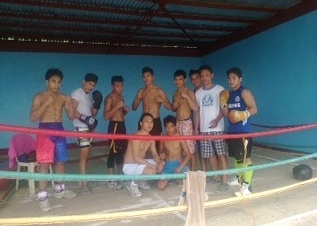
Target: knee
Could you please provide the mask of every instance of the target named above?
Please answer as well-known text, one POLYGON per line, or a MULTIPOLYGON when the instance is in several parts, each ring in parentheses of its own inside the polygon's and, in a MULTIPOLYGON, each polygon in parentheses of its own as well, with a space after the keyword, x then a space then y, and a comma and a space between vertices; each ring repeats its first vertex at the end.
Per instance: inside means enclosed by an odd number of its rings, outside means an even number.
POLYGON ((163 191, 166 187, 167 185, 167 180, 160 180, 157 185, 159 190, 163 191))

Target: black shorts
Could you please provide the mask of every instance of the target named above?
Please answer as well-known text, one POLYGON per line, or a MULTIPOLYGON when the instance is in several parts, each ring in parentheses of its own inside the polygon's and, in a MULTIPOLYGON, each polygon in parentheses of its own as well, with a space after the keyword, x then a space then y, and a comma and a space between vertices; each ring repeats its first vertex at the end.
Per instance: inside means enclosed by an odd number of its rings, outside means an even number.
POLYGON ((250 158, 251 156, 252 142, 252 138, 239 138, 237 139, 229 139, 227 140, 228 146, 228 152, 230 157, 234 157, 237 160, 243 160, 244 156, 244 144, 243 139, 247 139, 248 140, 246 158, 250 158))
MULTIPOLYGON (((108 134, 126 134, 126 130, 125 123, 124 121, 110 121, 108 127, 108 134)), ((116 150, 116 152, 123 151, 125 151, 127 147, 127 140, 125 139, 114 139, 109 141, 109 145, 110 151, 116 150)))

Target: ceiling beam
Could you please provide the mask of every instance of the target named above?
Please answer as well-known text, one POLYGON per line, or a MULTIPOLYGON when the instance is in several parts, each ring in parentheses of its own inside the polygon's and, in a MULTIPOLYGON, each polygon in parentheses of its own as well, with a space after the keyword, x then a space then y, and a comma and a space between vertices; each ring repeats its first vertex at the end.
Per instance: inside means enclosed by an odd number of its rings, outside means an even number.
MULTIPOLYGON (((2 2, 19 5, 27 5, 44 7, 60 9, 67 9, 85 11, 90 11, 94 12, 118 14, 135 16, 142 17, 147 10, 129 9, 124 9, 117 7, 113 7, 101 5, 95 6, 72 4, 67 4, 67 2, 45 2, 37 0, 29 1, 26 4, 24 0, 2 0, 2 2)), ((227 16, 222 16, 200 15, 191 15, 193 14, 178 13, 174 12, 169 14, 177 19, 182 19, 204 21, 217 21, 237 23, 253 23, 257 21, 256 19, 248 18, 237 17, 227 16)), ((164 11, 153 11, 153 17, 165 18, 166 16, 164 11)), ((59 14, 49 15, 55 17, 61 16, 59 14)), ((32 14, 36 15, 38 13, 32 12, 27 12, 32 15, 32 14)), ((27 13, 21 11, 19 14, 27 13)))
POLYGON ((111 54, 134 55, 174 56, 191 57, 198 57, 202 55, 199 49, 189 48, 159 48, 158 46, 150 47, 145 47, 141 48, 138 46, 122 46, 119 48, 109 49, 109 46, 95 45, 84 45, 86 44, 78 45, 67 44, 53 43, 35 43, 29 42, 25 43, 12 41, 8 42, 0 41, 0 50, 10 52, 30 52, 63 53, 90 54, 111 54))
POLYGON ((136 1, 147 2, 155 2, 162 3, 170 5, 175 5, 188 6, 205 8, 212 9, 222 9, 229 10, 250 11, 262 12, 273 13, 277 13, 281 11, 281 9, 277 8, 268 7, 260 6, 262 7, 254 6, 247 6, 242 4, 234 3, 225 3, 225 1, 220 3, 216 2, 209 1, 189 0, 176 0, 178 1, 172 0, 138 0, 136 1))

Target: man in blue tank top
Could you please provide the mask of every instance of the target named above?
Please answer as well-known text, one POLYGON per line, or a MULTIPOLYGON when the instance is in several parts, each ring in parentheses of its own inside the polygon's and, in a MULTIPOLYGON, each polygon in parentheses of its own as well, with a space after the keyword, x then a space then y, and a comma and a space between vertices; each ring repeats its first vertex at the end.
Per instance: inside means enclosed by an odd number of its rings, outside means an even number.
MULTIPOLYGON (((228 69, 227 73, 228 83, 232 91, 229 92, 225 90, 220 94, 220 103, 224 116, 228 118, 228 134, 242 134, 251 132, 251 124, 249 118, 257 113, 256 103, 252 94, 251 91, 242 86, 242 72, 239 68, 234 68, 228 69)), ((235 168, 242 168, 252 166, 251 158, 252 138, 248 137, 242 137, 244 138, 232 139, 227 139, 229 155, 230 156, 235 158, 235 168)), ((253 171, 249 170, 235 176, 228 184, 232 186, 238 185, 242 185, 240 191, 234 193, 237 196, 247 195, 251 194, 250 188, 253 171)))

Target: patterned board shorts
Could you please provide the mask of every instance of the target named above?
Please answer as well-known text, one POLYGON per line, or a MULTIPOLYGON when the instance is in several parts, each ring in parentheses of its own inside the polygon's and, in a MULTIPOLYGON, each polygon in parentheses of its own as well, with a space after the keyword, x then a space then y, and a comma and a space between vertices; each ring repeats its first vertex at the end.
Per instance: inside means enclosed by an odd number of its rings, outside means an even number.
MULTIPOLYGON (((193 135, 193 124, 191 119, 189 119, 185 120, 177 121, 177 129, 179 134, 181 135, 185 135, 189 136, 193 135)), ((193 140, 186 140, 186 143, 191 154, 195 153, 196 147, 195 141, 193 140)))
MULTIPOLYGON (((208 139, 210 140, 201 140, 200 143, 201 153, 201 157, 206 158, 211 158, 216 152, 216 155, 220 156, 223 155, 227 155, 227 150, 226 152, 225 144, 224 140, 212 140, 208 139)), ((222 132, 201 132, 201 135, 221 135, 224 133, 222 132)))

